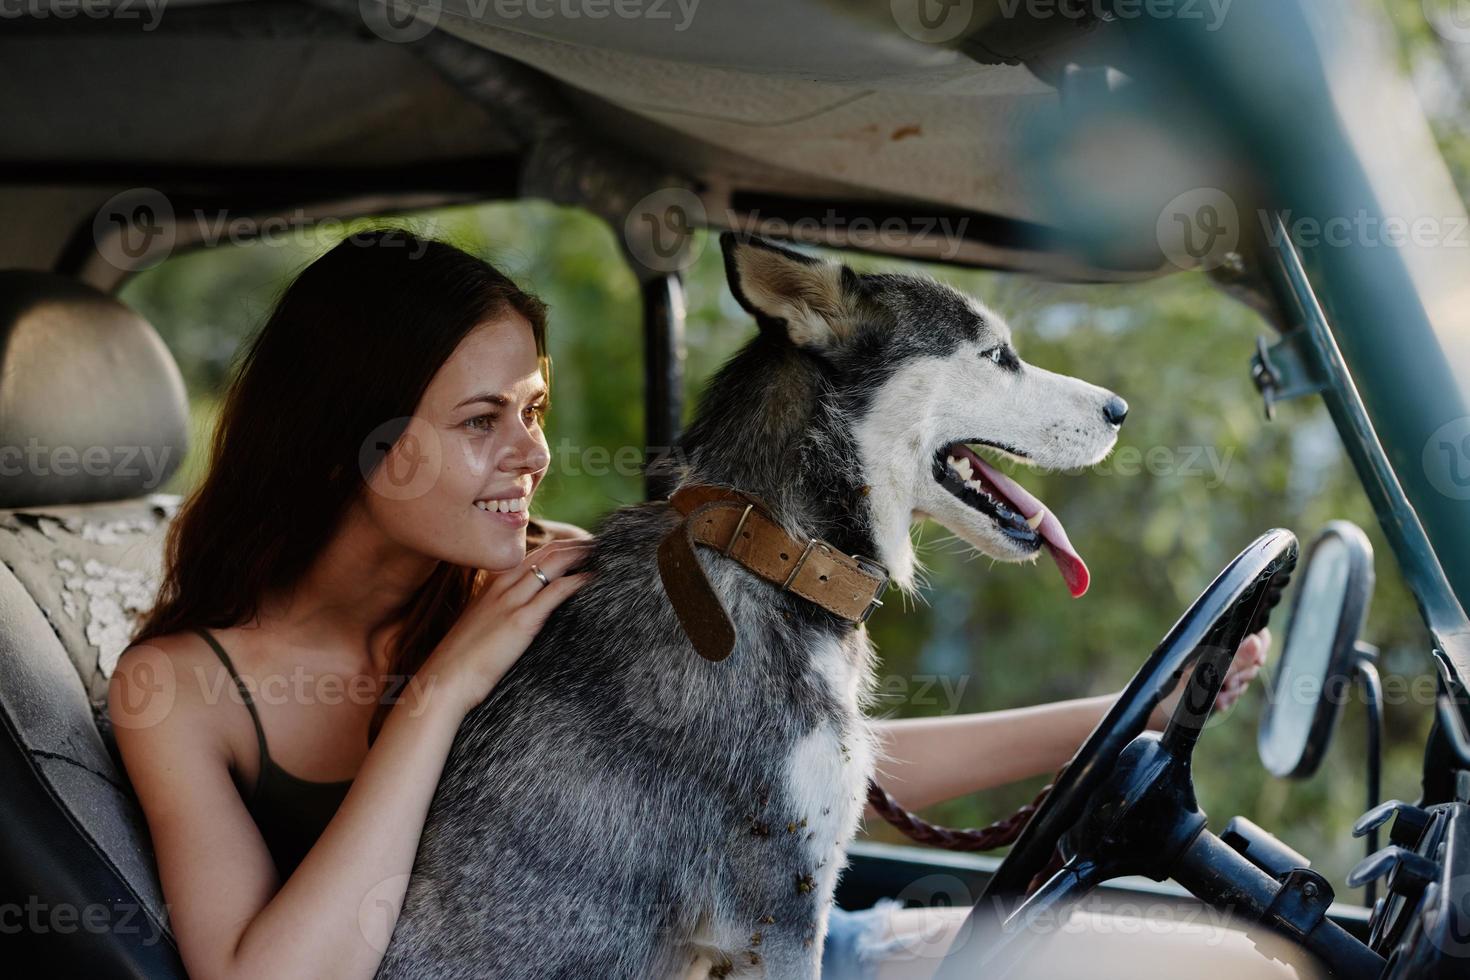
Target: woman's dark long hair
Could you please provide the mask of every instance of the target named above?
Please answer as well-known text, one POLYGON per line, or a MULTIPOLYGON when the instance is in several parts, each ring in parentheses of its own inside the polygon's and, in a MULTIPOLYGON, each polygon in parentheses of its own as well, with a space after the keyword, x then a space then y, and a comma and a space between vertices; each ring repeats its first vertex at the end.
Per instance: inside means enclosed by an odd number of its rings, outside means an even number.
MULTIPOLYGON (((162 581, 156 603, 134 632, 134 642, 191 628, 228 628, 254 619, 265 592, 293 587, 337 530, 345 511, 406 425, 434 374, 472 328, 514 310, 530 322, 543 375, 549 383, 545 306, 492 266, 456 247, 397 228, 353 234, 311 264, 290 284, 244 354, 225 397, 214 434, 207 476, 183 505, 167 534, 162 581)), ((390 675, 402 681, 413 674, 458 617, 487 576, 477 570, 440 561, 425 583, 383 625, 400 624, 390 652, 390 675)))

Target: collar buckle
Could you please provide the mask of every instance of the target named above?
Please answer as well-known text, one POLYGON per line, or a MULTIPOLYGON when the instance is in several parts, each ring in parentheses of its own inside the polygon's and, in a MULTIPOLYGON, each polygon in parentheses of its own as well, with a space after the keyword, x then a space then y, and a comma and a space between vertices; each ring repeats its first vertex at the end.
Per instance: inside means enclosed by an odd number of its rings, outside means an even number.
POLYGON ((879 597, 885 592, 890 580, 890 572, 884 564, 872 558, 854 553, 852 559, 860 565, 864 570, 880 578, 880 580, 869 603, 855 623, 855 628, 863 625, 876 610, 884 604, 879 597))

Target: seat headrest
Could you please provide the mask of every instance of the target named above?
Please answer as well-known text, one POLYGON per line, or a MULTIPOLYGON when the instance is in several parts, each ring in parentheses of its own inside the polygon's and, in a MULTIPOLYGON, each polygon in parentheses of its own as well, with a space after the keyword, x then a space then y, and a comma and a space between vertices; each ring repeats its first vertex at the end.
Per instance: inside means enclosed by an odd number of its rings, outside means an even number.
POLYGON ((67 277, 35 271, 0 270, 0 509, 131 499, 157 491, 178 467, 187 448, 188 426, 187 396, 179 369, 157 333, 140 315, 112 297, 67 277))

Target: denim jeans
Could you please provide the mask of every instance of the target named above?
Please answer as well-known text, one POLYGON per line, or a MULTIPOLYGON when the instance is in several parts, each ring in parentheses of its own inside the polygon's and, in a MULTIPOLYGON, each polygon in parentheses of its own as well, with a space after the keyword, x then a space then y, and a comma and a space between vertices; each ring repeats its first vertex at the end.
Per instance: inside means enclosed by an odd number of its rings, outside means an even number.
POLYGON ((877 965, 900 944, 901 940, 884 940, 884 926, 893 909, 903 908, 899 901, 889 898, 882 898, 871 908, 854 911, 844 910, 834 905, 829 912, 828 931, 823 953, 821 977, 825 980, 874 980, 877 965))

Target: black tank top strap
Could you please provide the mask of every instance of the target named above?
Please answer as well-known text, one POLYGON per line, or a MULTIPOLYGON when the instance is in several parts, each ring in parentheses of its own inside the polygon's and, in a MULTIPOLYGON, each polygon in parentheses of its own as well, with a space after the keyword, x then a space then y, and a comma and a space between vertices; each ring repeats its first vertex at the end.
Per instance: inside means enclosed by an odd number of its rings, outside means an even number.
POLYGON ((227 653, 210 632, 199 627, 196 631, 209 644, 229 673, 249 713, 256 732, 259 749, 259 769, 256 782, 250 799, 254 800, 258 793, 267 768, 270 763, 264 730, 249 690, 239 675, 227 653))

